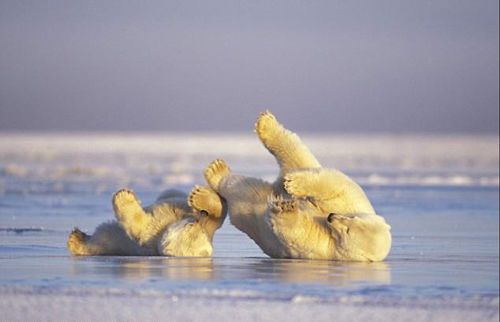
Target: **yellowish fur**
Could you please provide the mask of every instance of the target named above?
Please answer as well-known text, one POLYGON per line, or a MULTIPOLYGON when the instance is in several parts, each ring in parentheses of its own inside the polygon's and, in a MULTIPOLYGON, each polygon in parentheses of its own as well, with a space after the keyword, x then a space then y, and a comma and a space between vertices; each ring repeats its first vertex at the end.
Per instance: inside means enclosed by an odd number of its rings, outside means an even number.
POLYGON ((222 224, 226 215, 226 207, 223 200, 211 189, 207 187, 195 187, 188 196, 181 192, 174 190, 168 190, 162 193, 152 205, 142 208, 140 202, 132 191, 123 189, 114 194, 112 202, 117 221, 113 221, 99 225, 92 235, 87 235, 77 229, 70 233, 67 244, 70 252, 74 255, 82 256, 95 255, 127 255, 146 256, 155 255, 178 256, 212 256, 212 237, 222 224))
POLYGON ((391 247, 390 227, 381 216, 377 215, 361 187, 346 175, 337 170, 323 168, 297 135, 284 128, 270 112, 263 112, 256 121, 256 131, 262 143, 276 159, 280 167, 280 172, 275 182, 271 184, 258 179, 233 174, 223 160, 217 160, 211 163, 205 171, 205 177, 210 186, 227 201, 231 223, 244 232, 257 243, 265 253, 272 257, 367 261, 380 261, 386 257, 391 247))

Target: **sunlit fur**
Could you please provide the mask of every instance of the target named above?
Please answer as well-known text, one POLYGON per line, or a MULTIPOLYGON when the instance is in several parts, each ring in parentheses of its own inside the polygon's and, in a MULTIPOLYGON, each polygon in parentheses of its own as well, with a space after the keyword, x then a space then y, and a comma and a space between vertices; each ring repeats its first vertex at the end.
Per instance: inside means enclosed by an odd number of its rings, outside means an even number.
POLYGON ((211 256, 213 250, 211 240, 203 230, 203 226, 199 224, 199 220, 192 217, 188 217, 174 223, 169 226, 158 242, 158 249, 163 255, 172 256, 211 256))
POLYGON ((259 179, 232 174, 224 160, 216 160, 209 165, 205 171, 205 176, 211 187, 227 201, 231 223, 251 237, 268 256, 279 258, 300 258, 363 261, 380 261, 386 257, 391 247, 390 227, 381 216, 377 215, 361 187, 345 174, 337 170, 321 168, 322 166, 297 135, 284 128, 270 112, 263 112, 256 122, 256 131, 262 143, 276 159, 280 167, 280 172, 275 182, 271 184, 259 179), (329 215, 332 222, 328 221, 329 215))
POLYGON ((115 215, 117 220, 104 223, 98 226, 92 235, 87 235, 76 228, 70 233, 67 244, 70 251, 73 255, 87 256, 92 255, 125 255, 146 256, 155 255, 178 256, 212 256, 212 237, 225 219, 227 210, 223 200, 211 189, 207 187, 194 187, 189 196, 181 192, 174 190, 168 190, 162 193, 152 205, 142 208, 140 202, 132 191, 123 189, 114 194, 112 202, 115 215))

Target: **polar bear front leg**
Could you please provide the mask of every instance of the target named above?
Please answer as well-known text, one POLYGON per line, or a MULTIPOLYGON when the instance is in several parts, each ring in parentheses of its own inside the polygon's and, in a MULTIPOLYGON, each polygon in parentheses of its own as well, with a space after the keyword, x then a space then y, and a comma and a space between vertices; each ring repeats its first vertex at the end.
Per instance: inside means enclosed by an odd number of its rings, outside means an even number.
POLYGON ((230 204, 241 203, 248 203, 248 207, 257 206, 257 205, 267 207, 267 198, 272 192, 272 186, 268 183, 260 179, 238 175, 233 175, 224 160, 218 159, 208 165, 204 173, 206 180, 212 189, 213 189, 230 204))
POLYGON ((339 171, 328 169, 312 169, 306 170, 291 172, 284 176, 283 184, 286 191, 291 195, 297 197, 312 197, 316 202, 317 206, 325 212, 356 213, 376 213, 361 187, 346 175, 339 171))
POLYGON ((285 175, 284 180, 284 187, 289 194, 299 197, 304 197, 308 196, 320 200, 330 199, 344 195, 353 195, 362 192, 359 186, 345 174, 337 170, 327 169, 309 169, 307 170, 303 170, 291 172, 285 175))
POLYGON ((126 189, 122 189, 113 194, 112 202, 115 216, 125 231, 132 239, 140 241, 144 239, 145 229, 151 224, 152 216, 146 213, 142 207, 134 192, 126 189))
POLYGON ((314 170, 304 170, 302 171, 290 172, 284 176, 283 183, 285 190, 291 195, 297 197, 312 197, 319 200, 331 198, 335 192, 336 187, 335 186, 330 178, 326 178, 321 175, 322 171, 314 170))
POLYGON ((293 169, 310 168, 319 168, 321 165, 307 147, 296 134, 283 127, 277 120, 271 112, 267 111, 262 113, 261 113, 255 125, 255 129, 258 136, 261 141, 270 153, 274 155, 281 169, 282 173, 293 169))
POLYGON ((200 222, 211 241, 216 230, 221 227, 225 219, 227 212, 227 207, 225 202, 215 191, 208 187, 195 186, 192 190, 188 197, 188 205, 194 210, 201 214, 200 222))

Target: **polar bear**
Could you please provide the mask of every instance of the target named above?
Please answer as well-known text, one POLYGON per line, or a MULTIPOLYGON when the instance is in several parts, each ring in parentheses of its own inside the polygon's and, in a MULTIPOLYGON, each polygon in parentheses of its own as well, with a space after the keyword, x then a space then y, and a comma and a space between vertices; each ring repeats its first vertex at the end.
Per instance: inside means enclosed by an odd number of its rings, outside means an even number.
POLYGON ((381 216, 377 215, 362 188, 346 175, 337 170, 323 168, 297 135, 284 128, 269 111, 261 114, 256 123, 256 133, 263 144, 276 159, 280 168, 280 172, 275 182, 271 184, 259 179, 232 174, 229 168, 223 160, 215 160, 205 170, 205 177, 210 186, 227 202, 231 223, 250 237, 268 256, 276 258, 293 258, 356 261, 381 261, 388 255, 391 245, 390 227, 381 216))
POLYGON ((188 197, 182 192, 175 190, 168 190, 163 192, 152 205, 142 208, 140 202, 132 191, 125 189, 120 190, 113 195, 112 202, 116 220, 99 225, 92 235, 87 235, 76 228, 70 233, 67 244, 68 248, 73 255, 124 255, 147 256, 159 255, 172 256, 211 256, 213 251, 212 246, 212 241, 215 231, 222 225, 227 213, 225 202, 210 188, 195 186, 188 197))

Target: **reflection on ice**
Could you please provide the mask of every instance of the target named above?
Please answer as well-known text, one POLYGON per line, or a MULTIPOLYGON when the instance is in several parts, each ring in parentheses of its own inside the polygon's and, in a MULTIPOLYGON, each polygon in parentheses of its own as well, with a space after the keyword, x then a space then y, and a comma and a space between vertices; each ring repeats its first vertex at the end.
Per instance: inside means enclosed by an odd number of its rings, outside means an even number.
POLYGON ((329 284, 339 286, 349 286, 353 284, 375 284, 379 285, 391 283, 391 273, 389 264, 383 262, 369 263, 322 261, 308 260, 292 260, 260 258, 185 258, 163 257, 72 257, 70 267, 70 275, 74 278, 95 275, 101 278, 117 278, 132 281, 139 281, 156 280, 166 282, 197 281, 211 281, 216 283, 226 281, 243 281, 304 284, 329 284))
POLYGON ((76 278, 90 274, 111 278, 118 278, 132 281, 136 281, 154 279, 159 279, 176 281, 191 280, 214 280, 214 272, 212 258, 153 257, 123 257, 119 256, 107 257, 99 256, 101 257, 72 257, 70 271, 72 276, 76 278))
POLYGON ((278 260, 266 259, 252 264, 249 268, 258 272, 262 275, 271 274, 275 274, 280 281, 288 283, 307 283, 334 284, 340 286, 347 286, 352 283, 390 284, 391 280, 390 266, 386 263, 382 262, 365 263, 367 262, 346 262, 324 261, 302 260, 278 260))

